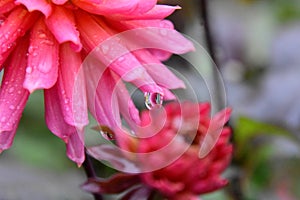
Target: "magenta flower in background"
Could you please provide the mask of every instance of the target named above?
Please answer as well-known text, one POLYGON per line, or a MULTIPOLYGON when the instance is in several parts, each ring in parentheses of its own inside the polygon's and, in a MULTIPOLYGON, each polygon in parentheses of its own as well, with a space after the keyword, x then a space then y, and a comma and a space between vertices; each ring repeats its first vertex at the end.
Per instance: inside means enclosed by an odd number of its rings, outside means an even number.
POLYGON ((117 134, 117 141, 121 149, 126 151, 121 151, 102 145, 89 148, 89 153, 98 160, 109 160, 116 168, 130 173, 120 173, 113 176, 110 180, 96 179, 90 179, 82 188, 90 192, 114 194, 127 190, 127 199, 138 199, 139 195, 151 195, 154 191, 158 192, 168 199, 177 200, 194 199, 198 199, 199 195, 217 190, 227 185, 228 181, 221 177, 222 172, 229 166, 232 154, 232 145, 228 142, 232 131, 224 125, 228 121, 230 114, 230 109, 225 109, 211 118, 210 115, 210 105, 207 103, 198 103, 186 102, 182 103, 174 102, 166 105, 164 110, 146 111, 142 112, 141 119, 141 126, 136 132, 136 136, 130 136, 125 133, 121 134, 117 134), (205 137, 209 135, 219 135, 215 132, 221 133, 214 147, 207 146, 205 137), (199 151, 204 147, 211 149, 209 153, 203 157, 199 156, 199 151), (122 154, 128 161, 122 162, 120 154, 122 154), (138 195, 134 198, 128 198, 132 195, 138 195), (134 164, 138 169, 137 171, 133 166, 134 164))
POLYGON ((84 160, 84 128, 88 123, 88 107, 99 123, 108 126, 113 130, 120 122, 119 117, 114 115, 120 113, 129 121, 139 122, 139 115, 121 79, 132 83, 143 91, 152 94, 159 94, 167 98, 173 98, 168 89, 184 87, 184 83, 174 76, 161 62, 169 57, 173 53, 183 53, 193 50, 193 45, 178 33, 170 37, 166 34, 154 35, 145 39, 146 43, 161 44, 164 50, 156 49, 141 49, 124 55, 109 64, 110 57, 109 50, 114 46, 102 47, 102 53, 97 56, 99 64, 80 70, 81 65, 86 56, 101 43, 107 39, 123 31, 139 28, 154 27, 173 31, 172 23, 163 19, 180 7, 176 6, 157 5, 156 0, 112 0, 108 1, 82 0, 54 0, 50 1, 42 0, 1 0, 0 5, 0 70, 4 70, 3 78, 0 91, 0 151, 10 148, 29 94, 38 89, 44 89, 46 123, 51 131, 66 143, 68 157, 80 165, 84 160), (97 70, 104 71, 98 84, 95 77, 97 70), (155 64, 155 69, 145 66, 147 64, 155 64), (117 95, 111 95, 115 88, 117 95))

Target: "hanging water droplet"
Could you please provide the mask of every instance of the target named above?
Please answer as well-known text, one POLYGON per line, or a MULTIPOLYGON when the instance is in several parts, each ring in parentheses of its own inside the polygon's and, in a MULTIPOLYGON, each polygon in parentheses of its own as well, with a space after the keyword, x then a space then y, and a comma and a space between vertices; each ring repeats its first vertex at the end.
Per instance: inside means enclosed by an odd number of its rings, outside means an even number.
POLYGON ((163 95, 159 93, 153 93, 147 92, 144 94, 145 100, 145 104, 148 109, 151 110, 154 108, 160 108, 163 102, 163 95))

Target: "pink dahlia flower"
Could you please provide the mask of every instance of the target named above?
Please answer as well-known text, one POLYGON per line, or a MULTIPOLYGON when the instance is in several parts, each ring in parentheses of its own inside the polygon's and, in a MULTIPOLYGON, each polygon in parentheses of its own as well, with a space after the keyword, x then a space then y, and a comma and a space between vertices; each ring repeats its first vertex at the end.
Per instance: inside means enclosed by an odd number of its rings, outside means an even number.
POLYGON ((113 151, 115 156, 120 156, 121 151, 118 152, 106 146, 90 147, 88 152, 94 157, 100 160, 108 160, 117 168, 126 172, 130 172, 129 167, 134 174, 125 174, 121 173, 113 177, 109 180, 95 179, 90 179, 87 183, 83 185, 84 189, 91 192, 116 193, 132 188, 139 188, 135 185, 141 185, 139 189, 131 190, 127 195, 150 194, 157 191, 168 199, 175 200, 197 199, 200 194, 211 192, 220 189, 226 185, 228 181, 221 177, 222 172, 227 168, 230 162, 232 153, 232 145, 228 143, 232 131, 224 125, 228 120, 230 115, 230 109, 225 109, 211 118, 210 115, 210 105, 206 103, 198 103, 185 102, 181 104, 175 102, 166 105, 164 112, 160 111, 143 111, 141 118, 141 126, 136 132, 137 137, 133 137, 126 134, 117 134, 117 140, 121 148, 127 151, 122 151, 124 155, 128 160, 127 162, 111 157, 113 151), (215 145, 212 147, 205 143, 209 142, 208 138, 217 136, 215 145), (209 152, 204 156, 200 155, 203 148, 209 148, 209 152), (102 155, 106 152, 110 152, 110 156, 102 155), (109 191, 107 186, 112 186, 109 191), (137 170, 132 166, 136 166, 137 170))
MULTIPOLYGON (((184 53, 193 49, 193 45, 173 29, 172 23, 163 19, 180 7, 176 6, 157 5, 155 0, 112 0, 108 1, 98 0, 54 0, 50 1, 42 0, 0 0, 0 70, 4 70, 0 93, 0 151, 7 149, 11 146, 23 110, 29 95, 37 89, 44 89, 45 105, 45 117, 49 129, 66 143, 68 157, 80 165, 84 159, 84 142, 83 138, 84 128, 88 122, 88 107, 101 125, 106 125, 112 129, 120 123, 119 112, 129 121, 139 122, 138 112, 133 104, 125 87, 121 80, 125 80, 134 84, 144 92, 157 93, 168 98, 172 97, 168 90, 185 86, 161 62, 169 57, 173 53, 184 53), (163 50, 156 48, 146 48, 125 54, 118 59, 111 62, 112 52, 108 51, 117 47, 128 48, 122 41, 102 47, 102 53, 97 54, 97 63, 81 68, 82 62, 90 52, 107 39, 123 31, 149 27, 154 27, 163 29, 160 35, 157 31, 144 37, 137 34, 136 41, 143 41, 149 45, 155 47, 160 44, 163 50), (95 75, 99 70, 103 72, 99 83, 95 82, 95 75), (173 32, 172 36, 164 33, 169 30, 173 32), (161 72, 168 76, 168 80, 162 77, 161 72), (147 64, 155 65, 151 69, 147 64)), ((134 44, 135 40, 128 38, 129 42, 134 44)))

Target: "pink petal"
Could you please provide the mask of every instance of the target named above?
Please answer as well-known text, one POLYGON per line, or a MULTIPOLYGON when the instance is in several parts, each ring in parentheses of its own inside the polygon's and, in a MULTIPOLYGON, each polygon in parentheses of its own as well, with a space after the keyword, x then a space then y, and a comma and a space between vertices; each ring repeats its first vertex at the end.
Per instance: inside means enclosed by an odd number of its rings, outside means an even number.
POLYGON ((73 161, 77 163, 78 167, 80 167, 82 163, 83 163, 85 159, 84 147, 83 130, 82 132, 78 132, 71 134, 71 136, 69 138, 68 143, 66 143, 67 152, 67 156, 73 161))
POLYGON ((164 93, 163 99, 166 100, 176 100, 177 98, 169 89, 163 88, 162 87, 163 91, 163 95, 164 93))
POLYGON ((16 43, 15 44, 16 39, 24 35, 25 33, 32 25, 36 20, 37 16, 36 13, 29 13, 27 10, 20 7, 11 12, 7 19, 6 19, 0 27, 0 64, 1 66, 15 45, 16 43))
POLYGON ((25 39, 20 42, 10 58, 10 59, 5 67, 5 71, 0 90, 0 145, 0 151, 1 151, 10 147, 17 128, 20 119, 28 98, 29 92, 22 87, 25 75, 26 59, 26 53, 29 41, 25 39))
POLYGON ((84 76, 83 71, 79 70, 82 62, 81 59, 80 54, 75 52, 70 48, 68 44, 61 44, 60 53, 60 67, 58 79, 58 87, 59 91, 58 92, 60 98, 62 113, 63 111, 64 120, 69 124, 79 128, 79 129, 83 129, 84 126, 88 124, 88 116, 86 94, 86 90, 84 76))
POLYGON ((68 0, 52 0, 53 3, 58 5, 62 5, 66 3, 68 0))
POLYGON ((15 129, 9 130, 11 131, 6 131, 0 132, 0 152, 1 154, 3 150, 9 149, 12 145, 14 137, 15 136, 18 125, 16 124, 14 128, 15 129))
POLYGON ((54 85, 57 80, 58 70, 58 56, 59 46, 55 39, 51 33, 47 28, 45 24, 41 18, 39 21, 37 21, 31 32, 31 41, 30 46, 28 50, 29 53, 28 58, 28 66, 26 70, 26 77, 23 86, 27 89, 32 93, 36 89, 50 88, 54 85))
POLYGON ((169 59, 172 55, 172 53, 165 51, 157 49, 149 49, 149 50, 153 56, 155 56, 158 60, 163 61, 165 61, 169 59))
POLYGON ((180 33, 173 29, 173 26, 171 22, 167 20, 133 20, 129 21, 124 21, 119 23, 115 22, 112 22, 114 27, 119 27, 120 31, 130 30, 132 31, 127 31, 122 34, 122 37, 126 37, 128 41, 134 41, 134 43, 128 43, 127 49, 131 50, 135 50, 139 47, 142 48, 146 48, 157 49, 178 54, 182 54, 186 53, 195 49, 192 43, 180 34, 180 33))
POLYGON ((178 6, 159 5, 155 5, 151 10, 145 13, 141 13, 126 15, 114 15, 113 17, 114 19, 127 20, 133 19, 134 20, 143 20, 148 19, 146 20, 159 19, 163 19, 167 17, 173 13, 176 9, 180 9, 182 7, 178 6))
POLYGON ((104 125, 110 127, 113 131, 116 126, 117 127, 121 125, 121 120, 119 114, 119 109, 116 97, 115 88, 115 80, 111 77, 109 69, 103 72, 100 65, 92 63, 92 60, 89 60, 89 63, 85 62, 84 71, 85 69, 85 77, 87 84, 87 90, 88 104, 90 112, 94 115, 100 125, 104 125))
POLYGON ((64 119, 63 113, 61 107, 61 103, 59 99, 58 88, 57 84, 55 84, 52 88, 44 90, 45 112, 45 117, 46 123, 50 131, 67 143, 70 135, 77 132, 76 128, 66 123, 64 119))
MULTIPOLYGON (((136 173, 140 172, 140 170, 133 161, 124 156, 124 152, 119 148, 115 146, 111 145, 103 144, 102 145, 90 147, 86 149, 88 149, 88 154, 99 161, 104 160, 110 163, 114 169, 116 169, 123 172, 132 173, 136 173)), ((133 157, 135 155, 129 154, 133 157)))
POLYGON ((80 166, 84 160, 84 138, 83 134, 84 134, 82 129, 76 129, 76 127, 70 125, 65 122, 61 108, 61 103, 58 97, 58 84, 55 84, 55 86, 49 89, 44 90, 45 106, 45 115, 46 123, 49 129, 57 136, 63 140, 66 144, 67 150, 67 154, 70 159, 75 162, 80 166))
POLYGON ((117 91, 118 101, 120 109, 120 111, 122 115, 125 119, 128 124, 129 124, 131 128, 135 127, 138 124, 140 124, 140 121, 139 112, 132 100, 130 95, 125 85, 121 79, 115 74, 113 74, 117 83, 117 91))
POLYGON ((112 37, 106 32, 111 30, 103 24, 99 25, 91 16, 86 15, 82 13, 78 13, 76 16, 78 20, 78 27, 80 31, 84 45, 90 53, 94 48, 95 50, 91 53, 95 56, 107 67, 108 67, 118 74, 124 81, 131 82, 143 91, 145 92, 162 93, 161 88, 156 85, 156 84, 146 71, 137 60, 124 45, 122 45, 118 37, 112 37))
POLYGON ((76 28, 75 23, 75 19, 73 14, 72 11, 62 8, 64 7, 58 6, 53 7, 53 12, 45 21, 49 29, 53 34, 59 43, 69 42, 68 41, 72 42, 71 44, 75 51, 80 51, 82 47, 79 36, 79 33, 76 28))
POLYGON ((148 1, 140 0, 111 0, 107 1, 101 0, 72 0, 72 3, 86 11, 87 11, 91 13, 102 15, 107 15, 109 16, 115 14, 127 14, 144 13, 152 9, 156 4, 156 0, 146 0, 148 1))
POLYGON ((199 157, 202 158, 203 158, 209 154, 216 144, 217 143, 220 136, 221 135, 224 124, 229 120, 231 112, 231 109, 228 108, 221 111, 214 116, 211 121, 207 132, 204 138, 199 151, 199 157))
POLYGON ((17 5, 23 4, 28 10, 28 11, 32 12, 32 11, 36 10, 41 12, 47 17, 51 14, 52 10, 51 4, 46 0, 17 0, 15 1, 17 5))
POLYGON ((6 13, 10 11, 16 6, 14 2, 14 0, 1 0, 0 3, 0 14, 6 13))
POLYGON ((143 64, 143 66, 154 80, 159 85, 169 89, 184 88, 185 88, 185 86, 183 82, 179 79, 164 65, 157 59, 153 56, 146 50, 138 50, 134 52, 133 53, 138 60, 143 64))

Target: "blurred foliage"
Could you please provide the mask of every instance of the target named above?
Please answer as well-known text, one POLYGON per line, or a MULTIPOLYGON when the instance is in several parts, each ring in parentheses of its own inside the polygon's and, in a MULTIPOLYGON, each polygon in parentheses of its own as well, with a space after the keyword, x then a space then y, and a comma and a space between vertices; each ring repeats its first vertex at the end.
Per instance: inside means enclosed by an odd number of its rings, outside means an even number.
MULTIPOLYGON (((292 168, 297 167, 300 161, 299 157, 295 159, 295 158, 291 152, 290 155, 282 155, 278 154, 279 151, 287 147, 287 145, 283 145, 279 147, 274 143, 273 139, 288 140, 286 141, 294 142, 298 140, 294 135, 287 130, 281 127, 252 119, 243 116, 238 119, 234 129, 234 136, 235 148, 234 163, 240 167, 242 171, 242 181, 243 185, 241 186, 247 198, 252 199, 257 199, 257 197, 263 193, 269 192, 276 193, 281 188, 281 184, 277 179, 279 175, 284 177, 287 182, 293 182, 293 185, 300 185, 299 179, 294 177, 299 177, 299 173, 294 171, 294 176, 289 176, 292 172, 286 168, 292 168), (292 165, 291 161, 295 162, 292 165)), ((288 191, 295 195, 295 188, 288 188, 288 191)), ((295 145, 299 145, 297 142, 295 145)))

